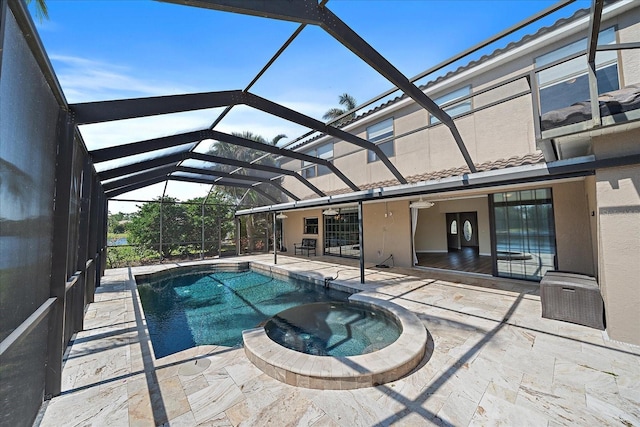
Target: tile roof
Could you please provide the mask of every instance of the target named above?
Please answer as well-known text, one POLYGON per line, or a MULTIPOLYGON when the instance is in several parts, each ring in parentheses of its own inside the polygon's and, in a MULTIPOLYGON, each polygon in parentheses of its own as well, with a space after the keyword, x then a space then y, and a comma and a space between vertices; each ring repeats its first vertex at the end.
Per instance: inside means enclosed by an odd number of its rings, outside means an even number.
MULTIPOLYGON (((531 165, 545 162, 542 152, 536 152, 527 154, 523 156, 515 156, 505 159, 501 159, 475 164, 477 171, 482 172, 526 165, 531 165)), ((442 179, 466 174, 470 173, 470 169, 466 165, 461 167, 453 168, 413 175, 406 178, 409 183, 415 183, 442 179)), ((388 187, 401 184, 395 178, 390 180, 381 181, 356 185, 362 190, 367 190, 388 187)), ((331 196, 353 192, 350 188, 341 188, 341 189, 325 192, 326 195, 331 196)), ((317 198, 317 195, 310 195, 307 199, 317 198)))

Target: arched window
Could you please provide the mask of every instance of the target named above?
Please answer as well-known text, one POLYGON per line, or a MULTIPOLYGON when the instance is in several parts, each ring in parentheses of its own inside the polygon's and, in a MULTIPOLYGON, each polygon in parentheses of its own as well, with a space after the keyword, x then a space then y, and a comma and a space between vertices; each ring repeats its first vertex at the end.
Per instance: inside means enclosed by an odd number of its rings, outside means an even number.
POLYGON ((451 235, 455 235, 458 233, 457 228, 457 220, 453 220, 450 225, 450 233, 451 235))

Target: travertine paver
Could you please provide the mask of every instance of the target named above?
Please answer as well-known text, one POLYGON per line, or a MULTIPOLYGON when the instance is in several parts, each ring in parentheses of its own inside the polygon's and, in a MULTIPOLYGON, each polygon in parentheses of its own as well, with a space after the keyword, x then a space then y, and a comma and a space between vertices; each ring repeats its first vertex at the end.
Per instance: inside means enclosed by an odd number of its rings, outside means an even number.
MULTIPOLYGON (((137 297, 132 275, 163 269, 167 265, 108 270, 85 316, 85 330, 77 334, 64 364, 62 394, 48 403, 41 426, 86 425, 133 426, 169 425, 174 426, 218 425, 223 426, 289 425, 340 426, 397 425, 402 426, 439 425, 640 425, 640 348, 609 341, 604 333, 586 327, 541 318, 541 308, 536 286, 502 282, 493 286, 477 286, 434 280, 425 272, 411 269, 367 270, 366 284, 360 285, 358 267, 324 262, 325 258, 279 257, 277 267, 320 279, 339 276, 334 282, 398 304, 416 313, 429 331, 428 354, 416 370, 399 380, 376 387, 351 390, 314 390, 291 386, 271 378, 249 362, 241 348, 203 346, 155 360, 137 297)), ((272 255, 239 258, 272 265, 272 255)))

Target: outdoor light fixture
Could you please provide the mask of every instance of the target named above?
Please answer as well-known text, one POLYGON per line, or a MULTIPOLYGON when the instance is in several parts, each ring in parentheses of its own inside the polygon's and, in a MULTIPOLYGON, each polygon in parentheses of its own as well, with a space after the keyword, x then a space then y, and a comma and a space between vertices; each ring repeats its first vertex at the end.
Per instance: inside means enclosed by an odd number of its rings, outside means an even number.
POLYGON ((333 216, 338 215, 338 211, 335 210, 331 208, 330 208, 323 211, 322 214, 326 216, 333 216))
POLYGON ((276 215, 276 219, 285 219, 289 217, 285 214, 281 212, 282 213, 280 213, 276 215))
POLYGON ((418 201, 413 202, 410 204, 410 208, 421 209, 429 208, 433 207, 435 203, 434 203, 430 201, 424 201, 421 196, 418 201))

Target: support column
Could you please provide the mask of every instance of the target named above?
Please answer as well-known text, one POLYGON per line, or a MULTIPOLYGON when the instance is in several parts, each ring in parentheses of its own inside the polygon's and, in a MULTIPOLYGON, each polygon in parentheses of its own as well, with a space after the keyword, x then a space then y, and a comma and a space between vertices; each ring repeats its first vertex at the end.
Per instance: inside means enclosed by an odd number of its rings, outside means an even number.
POLYGON ((360 280, 361 284, 365 284, 365 279, 364 256, 364 248, 363 225, 363 205, 362 201, 358 201, 358 220, 359 240, 360 256, 359 254, 360 274, 360 280))
POLYGON ((222 239, 222 224, 221 219, 219 216, 217 220, 218 238, 218 258, 220 258, 222 253, 222 247, 221 249, 222 239))
POLYGON ((273 248, 274 260, 274 264, 277 264, 277 256, 276 229, 276 213, 274 210, 273 215, 273 248))
POLYGON ((587 63, 590 99, 591 111, 592 117, 591 121, 593 127, 598 127, 602 125, 598 97, 598 89, 595 59, 602 12, 604 0, 593 0, 590 12, 591 17, 590 22, 590 30, 588 41, 587 63))
POLYGON ((201 260, 204 260, 204 256, 205 236, 205 222, 204 218, 205 212, 205 206, 206 205, 202 204, 202 210, 201 208, 202 214, 202 219, 201 240, 201 260))
POLYGON ((160 260, 162 263, 163 259, 163 255, 162 251, 163 245, 163 197, 160 202, 160 206, 159 231, 159 252, 160 260))
POLYGON ((236 249, 237 255, 241 255, 241 240, 240 231, 241 227, 239 218, 236 218, 236 249))
POLYGON ((63 355, 65 347, 64 337, 65 321, 65 288, 67 277, 66 269, 68 248, 69 218, 69 211, 72 175, 73 149, 74 140, 73 133, 73 125, 67 112, 61 112, 58 119, 57 131, 58 137, 58 150, 56 158, 55 197, 53 224, 52 260, 50 286, 50 297, 56 298, 52 311, 50 315, 47 352, 47 364, 45 382, 45 400, 61 394, 61 379, 63 355))

